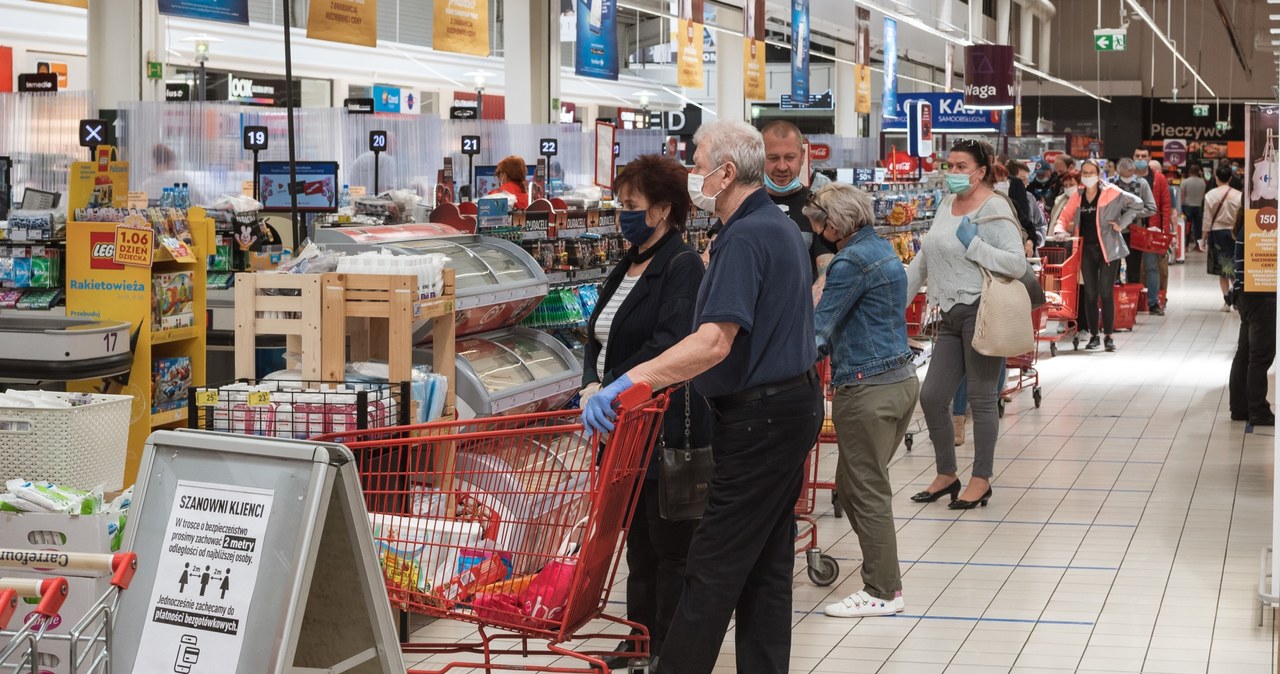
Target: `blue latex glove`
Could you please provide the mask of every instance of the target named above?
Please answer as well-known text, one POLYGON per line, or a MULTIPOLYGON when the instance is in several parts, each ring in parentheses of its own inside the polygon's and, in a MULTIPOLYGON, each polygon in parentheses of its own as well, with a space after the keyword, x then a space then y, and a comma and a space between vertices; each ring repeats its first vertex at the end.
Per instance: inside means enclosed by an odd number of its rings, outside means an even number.
POLYGON ((634 385, 631 379, 625 374, 590 397, 583 408, 582 417, 583 423, 589 435, 594 436, 603 435, 614 430, 614 422, 617 416, 613 409, 614 402, 621 393, 634 385))
POLYGON ((965 248, 967 249, 978 233, 977 225, 972 222, 967 215, 962 219, 956 230, 956 236, 965 248))

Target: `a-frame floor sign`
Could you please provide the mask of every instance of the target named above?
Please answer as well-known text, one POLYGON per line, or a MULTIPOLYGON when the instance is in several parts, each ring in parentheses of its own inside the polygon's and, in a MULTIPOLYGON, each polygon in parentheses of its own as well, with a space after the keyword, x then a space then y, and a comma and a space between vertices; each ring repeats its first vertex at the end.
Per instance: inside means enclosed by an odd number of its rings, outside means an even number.
POLYGON ((126 529, 126 546, 137 553, 139 564, 130 592, 123 593, 113 633, 113 671, 125 674, 322 674, 405 674, 403 662, 352 455, 340 445, 190 431, 158 431, 147 441, 126 529))

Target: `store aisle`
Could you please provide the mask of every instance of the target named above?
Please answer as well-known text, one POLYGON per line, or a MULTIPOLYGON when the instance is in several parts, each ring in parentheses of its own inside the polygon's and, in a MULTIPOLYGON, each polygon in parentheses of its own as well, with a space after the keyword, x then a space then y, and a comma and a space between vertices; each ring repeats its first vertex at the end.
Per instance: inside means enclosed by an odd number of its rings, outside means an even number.
MULTIPOLYGON (((792 672, 909 674, 1115 672, 1254 674, 1274 671, 1271 615, 1260 629, 1255 597, 1259 551, 1268 542, 1271 519, 1272 428, 1245 435, 1244 424, 1229 422, 1225 389, 1239 321, 1234 313, 1221 313, 1216 281, 1204 274, 1202 257, 1170 269, 1171 307, 1164 318, 1140 314, 1135 332, 1117 334, 1118 353, 1064 351, 1039 363, 1045 401, 1035 410, 1029 391, 1016 394, 1002 425, 991 506, 961 514, 948 510, 943 502, 921 506, 907 499, 933 477, 932 447, 922 431, 910 453, 900 451, 892 467, 907 611, 898 617, 845 620, 823 617, 821 607, 860 588, 858 544, 846 521, 832 518, 829 505, 819 523, 822 545, 841 561, 841 580, 830 588, 814 588, 797 558, 792 672)), ((417 639, 459 638, 471 632, 464 625, 436 623, 418 631, 417 639)), ((731 634, 717 672, 733 672, 731 634)), ((960 448, 962 475, 967 480, 972 444, 960 448)), ((833 471, 834 448, 824 448, 824 474, 833 471)), ((621 613, 623 582, 612 597, 621 613)))

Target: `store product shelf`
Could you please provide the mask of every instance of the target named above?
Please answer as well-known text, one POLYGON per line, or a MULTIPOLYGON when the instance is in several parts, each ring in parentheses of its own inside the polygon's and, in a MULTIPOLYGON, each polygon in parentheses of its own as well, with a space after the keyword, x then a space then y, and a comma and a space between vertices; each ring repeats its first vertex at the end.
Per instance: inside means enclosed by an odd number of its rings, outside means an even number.
POLYGON ((151 343, 154 345, 181 341, 195 338, 199 334, 195 326, 189 326, 186 327, 160 331, 152 333, 151 343))
POLYGON ((177 409, 151 414, 151 428, 164 426, 187 421, 188 411, 185 407, 177 409))

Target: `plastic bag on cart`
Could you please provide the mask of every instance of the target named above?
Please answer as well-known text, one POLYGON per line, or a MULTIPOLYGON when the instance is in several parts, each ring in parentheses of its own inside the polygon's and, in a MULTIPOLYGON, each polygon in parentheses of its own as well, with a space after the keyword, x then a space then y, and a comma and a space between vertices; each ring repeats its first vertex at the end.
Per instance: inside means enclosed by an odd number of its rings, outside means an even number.
POLYGON ((589 518, 583 517, 566 534, 555 556, 535 574, 526 576, 483 588, 477 588, 471 607, 479 616, 488 619, 510 620, 517 617, 528 623, 555 622, 561 618, 573 586, 577 564, 576 551, 578 547, 574 540, 574 532, 587 524, 589 518))

